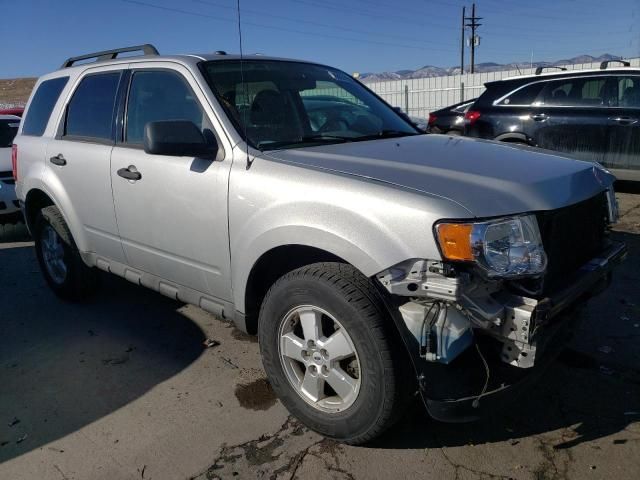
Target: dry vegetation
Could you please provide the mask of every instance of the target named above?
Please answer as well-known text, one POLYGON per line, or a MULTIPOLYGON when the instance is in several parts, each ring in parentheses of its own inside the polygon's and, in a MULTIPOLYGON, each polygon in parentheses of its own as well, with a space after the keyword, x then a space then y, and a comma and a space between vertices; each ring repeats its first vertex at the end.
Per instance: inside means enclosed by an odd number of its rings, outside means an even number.
POLYGON ((24 105, 27 101, 33 87, 37 79, 35 78, 19 78, 15 79, 0 79, 0 105, 24 105))

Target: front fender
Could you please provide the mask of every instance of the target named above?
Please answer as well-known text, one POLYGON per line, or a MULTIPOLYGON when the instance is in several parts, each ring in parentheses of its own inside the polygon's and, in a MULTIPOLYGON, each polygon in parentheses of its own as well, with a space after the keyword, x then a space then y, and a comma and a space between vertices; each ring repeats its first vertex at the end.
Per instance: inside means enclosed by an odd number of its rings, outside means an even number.
POLYGON ((257 162, 249 169, 233 167, 230 193, 230 240, 233 298, 237 311, 244 312, 246 286, 251 270, 261 256, 274 248, 289 245, 302 245, 316 248, 337 256, 350 263, 367 276, 371 276, 391 266, 411 258, 441 258, 432 233, 432 223, 442 218, 466 218, 470 212, 448 200, 355 177, 335 174, 273 162, 257 162))

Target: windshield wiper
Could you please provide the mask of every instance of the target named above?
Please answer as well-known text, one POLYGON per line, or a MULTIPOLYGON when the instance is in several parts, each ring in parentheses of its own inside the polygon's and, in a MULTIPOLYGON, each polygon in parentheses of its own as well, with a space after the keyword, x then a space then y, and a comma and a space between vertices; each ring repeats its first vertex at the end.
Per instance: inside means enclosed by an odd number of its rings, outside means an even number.
POLYGON ((315 134, 313 135, 303 136, 298 139, 274 142, 269 141, 260 143, 257 145, 260 150, 266 149, 271 150, 290 146, 303 145, 307 143, 320 143, 324 142, 331 143, 342 143, 349 142, 353 140, 351 137, 347 137, 331 135, 325 135, 315 134))
POLYGON ((385 129, 373 134, 356 137, 351 140, 356 141, 363 141, 376 139, 393 138, 408 136, 420 135, 416 132, 409 132, 389 129, 385 129))

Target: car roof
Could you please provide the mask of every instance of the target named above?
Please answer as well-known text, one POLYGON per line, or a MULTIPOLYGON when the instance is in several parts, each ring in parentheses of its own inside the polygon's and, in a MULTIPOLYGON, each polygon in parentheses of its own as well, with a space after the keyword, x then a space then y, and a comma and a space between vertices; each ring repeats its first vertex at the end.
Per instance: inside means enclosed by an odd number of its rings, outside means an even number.
POLYGON ((0 120, 14 120, 21 121, 21 117, 14 115, 8 115, 0 114, 0 120))
POLYGON ((624 67, 622 68, 600 69, 575 69, 575 70, 543 72, 539 74, 519 75, 505 78, 489 82, 486 84, 495 84, 505 82, 515 82, 540 79, 560 79, 565 77, 597 75, 624 74, 640 74, 640 68, 632 67, 624 67))
POLYGON ((97 58, 96 60, 65 67, 66 66, 42 76, 41 79, 45 80, 51 78, 66 76, 74 76, 82 74, 86 70, 95 67, 100 67, 112 65, 126 65, 144 62, 176 62, 194 68, 201 62, 218 61, 242 60, 251 61, 286 61, 313 64, 318 63, 295 59, 271 56, 267 56, 260 54, 249 54, 241 55, 237 54, 215 53, 205 53, 203 54, 152 55, 147 54, 131 56, 119 57, 111 59, 103 59, 97 58))

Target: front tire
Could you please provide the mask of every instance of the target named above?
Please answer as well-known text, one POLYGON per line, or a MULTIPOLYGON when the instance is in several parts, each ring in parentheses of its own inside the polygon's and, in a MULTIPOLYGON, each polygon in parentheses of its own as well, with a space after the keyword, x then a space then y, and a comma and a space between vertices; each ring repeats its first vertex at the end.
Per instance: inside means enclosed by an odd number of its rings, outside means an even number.
POLYGON ((37 259, 46 282, 56 295, 63 299, 76 301, 85 298, 97 288, 97 275, 94 269, 89 268, 83 261, 62 214, 56 206, 49 206, 40 210, 34 224, 34 237, 37 259))
POLYGON ((408 391, 406 355, 396 346, 396 336, 379 294, 372 283, 352 266, 338 263, 316 263, 293 271, 280 278, 267 293, 261 308, 258 332, 263 364, 273 388, 287 409, 308 427, 325 436, 351 444, 365 443, 380 435, 397 420, 404 404, 410 397, 408 391))

